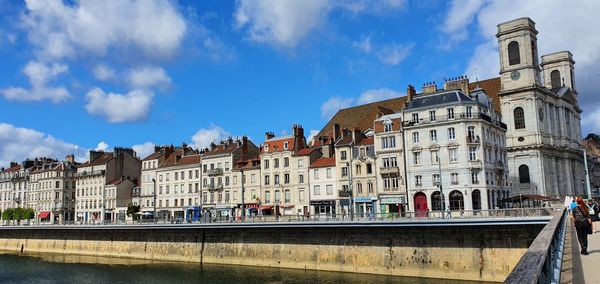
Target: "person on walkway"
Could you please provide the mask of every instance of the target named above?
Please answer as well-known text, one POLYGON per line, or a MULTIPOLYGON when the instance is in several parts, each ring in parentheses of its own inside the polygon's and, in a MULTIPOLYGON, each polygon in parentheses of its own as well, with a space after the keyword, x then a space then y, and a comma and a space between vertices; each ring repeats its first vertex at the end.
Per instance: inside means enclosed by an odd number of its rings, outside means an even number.
POLYGON ((588 247, 588 239, 587 241, 588 234, 591 230, 591 222, 589 212, 589 208, 586 204, 581 197, 577 197, 576 201, 577 205, 572 211, 572 215, 573 219, 576 229, 579 243, 581 247, 581 255, 588 255, 587 249, 588 247))
POLYGON ((597 232, 597 226, 596 222, 600 220, 599 215, 599 208, 597 203, 592 199, 588 199, 588 202, 589 212, 592 224, 592 230, 594 233, 597 232))

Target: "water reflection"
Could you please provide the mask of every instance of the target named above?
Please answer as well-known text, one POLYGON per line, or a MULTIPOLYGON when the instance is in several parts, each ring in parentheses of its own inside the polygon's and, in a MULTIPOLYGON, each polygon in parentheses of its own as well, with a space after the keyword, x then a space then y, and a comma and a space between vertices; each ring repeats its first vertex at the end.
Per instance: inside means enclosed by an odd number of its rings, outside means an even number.
POLYGON ((408 283, 412 284, 449 283, 465 283, 463 282, 432 279, 397 277, 377 275, 359 274, 303 270, 220 265, 203 265, 187 263, 160 262, 130 259, 113 258, 90 256, 58 255, 54 254, 18 255, 0 253, 0 283, 7 283, 220 283, 267 283, 271 284, 320 283, 408 283))

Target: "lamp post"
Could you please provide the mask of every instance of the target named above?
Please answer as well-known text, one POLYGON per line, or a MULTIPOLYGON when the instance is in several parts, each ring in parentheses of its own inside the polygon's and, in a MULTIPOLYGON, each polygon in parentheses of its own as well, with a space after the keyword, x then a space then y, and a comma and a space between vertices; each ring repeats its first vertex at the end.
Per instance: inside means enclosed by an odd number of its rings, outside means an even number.
POLYGON ((445 200, 443 190, 442 181, 442 177, 441 162, 439 156, 436 158, 438 165, 438 172, 439 180, 438 185, 440 192, 440 206, 442 218, 445 218, 445 212, 444 212, 446 207, 445 204, 445 200))
POLYGON ((153 185, 153 223, 157 224, 156 223, 156 182, 155 178, 152 179, 153 185))
POLYGON ((349 211, 351 220, 352 222, 354 218, 353 213, 353 199, 352 184, 351 163, 349 162, 346 163, 348 171, 347 173, 348 175, 348 181, 349 183, 348 188, 349 194, 348 192, 349 202, 349 211))
POLYGON ((245 217, 246 213, 245 208, 245 201, 244 197, 245 195, 244 182, 245 178, 244 173, 243 166, 242 164, 240 168, 241 170, 241 198, 242 216, 241 214, 242 223, 245 222, 245 217))

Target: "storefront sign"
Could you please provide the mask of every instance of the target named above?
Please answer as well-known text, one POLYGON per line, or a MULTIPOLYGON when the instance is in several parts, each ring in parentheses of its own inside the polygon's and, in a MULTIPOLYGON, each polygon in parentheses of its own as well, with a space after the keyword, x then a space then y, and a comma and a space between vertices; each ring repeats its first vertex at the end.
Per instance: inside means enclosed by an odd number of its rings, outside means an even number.
POLYGON ((332 201, 327 200, 324 200, 320 201, 311 201, 311 205, 316 206, 331 206, 335 205, 335 201, 331 200, 332 201))
POLYGON ((406 203, 405 201, 405 197, 404 195, 401 195, 397 196, 392 196, 380 197, 380 203, 383 204, 402 204, 406 203))
POLYGON ((372 198, 366 197, 356 197, 355 199, 354 197, 354 202, 357 203, 370 203, 374 201, 372 198))

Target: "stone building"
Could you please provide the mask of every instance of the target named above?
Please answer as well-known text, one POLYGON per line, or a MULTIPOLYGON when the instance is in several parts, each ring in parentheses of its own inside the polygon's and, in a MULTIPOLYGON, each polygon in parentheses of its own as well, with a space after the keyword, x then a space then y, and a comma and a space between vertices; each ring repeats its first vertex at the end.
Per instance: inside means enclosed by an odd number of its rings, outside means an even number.
POLYGON ((21 184, 13 182, 18 179, 24 173, 22 170, 22 165, 15 162, 11 162, 9 167, 0 171, 0 210, 5 211, 6 209, 19 207, 21 203, 21 196, 17 194, 17 186, 24 186, 21 184))
POLYGON ((135 153, 132 149, 126 148, 115 147, 113 152, 96 151, 92 150, 89 154, 89 160, 77 168, 76 185, 76 204, 75 211, 76 221, 89 223, 92 222, 102 222, 111 218, 111 213, 106 211, 106 185, 120 178, 127 178, 131 180, 138 179, 141 171, 141 164, 135 153))
POLYGON ((338 183, 338 179, 336 175, 336 158, 332 156, 327 157, 322 157, 315 160, 311 163, 309 168, 310 184, 311 193, 310 197, 311 215, 317 218, 322 217, 322 218, 333 217, 343 213, 339 205, 338 192, 339 188, 338 183))
POLYGON ((235 217, 241 218, 243 207, 246 211, 245 216, 257 215, 261 205, 262 205, 260 197, 262 192, 261 187, 261 167, 259 158, 253 158, 248 160, 239 162, 233 167, 232 172, 233 180, 232 185, 233 189, 232 196, 232 204, 236 206, 235 217))
POLYGON ((498 25, 497 37, 499 46, 501 89, 499 94, 503 117, 508 127, 506 135, 506 143, 508 151, 508 163, 513 194, 535 194, 551 196, 583 194, 584 176, 583 157, 581 143, 580 115, 582 111, 577 102, 577 94, 574 76, 574 61, 571 53, 567 51, 558 52, 541 56, 541 63, 539 63, 537 43, 538 32, 533 21, 528 18, 519 18, 498 25))
POLYGON ((137 185, 138 181, 137 179, 131 180, 131 178, 123 177, 119 177, 105 185, 104 204, 106 216, 104 220, 105 222, 116 223, 120 222, 121 224, 127 220, 133 217, 127 217, 127 209, 129 204, 132 204, 133 190, 137 185))

